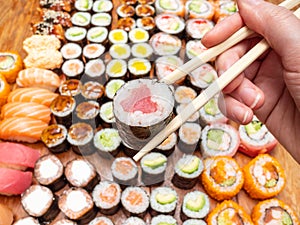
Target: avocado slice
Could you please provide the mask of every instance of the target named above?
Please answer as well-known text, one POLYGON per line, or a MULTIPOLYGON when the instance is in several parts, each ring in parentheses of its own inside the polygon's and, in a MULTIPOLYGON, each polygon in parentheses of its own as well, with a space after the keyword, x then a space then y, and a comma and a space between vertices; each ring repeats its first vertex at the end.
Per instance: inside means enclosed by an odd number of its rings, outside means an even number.
POLYGON ((284 212, 282 216, 282 224, 285 225, 292 225, 293 224, 292 220, 290 216, 287 212, 284 212))
POLYGON ((193 1, 189 6, 190 11, 196 12, 197 13, 201 13, 201 4, 202 4, 200 0, 199 2, 193 1))
POLYGON ((79 36, 84 34, 82 30, 76 29, 75 29, 69 34, 73 37, 79 36))
POLYGON ((93 39, 100 37, 102 35, 103 35, 104 32, 102 31, 96 31, 98 32, 94 32, 91 36, 92 40, 93 39))
POLYGON ((212 129, 208 131, 207 138, 208 139, 207 142, 207 146, 212 149, 218 149, 218 148, 221 144, 222 143, 222 139, 224 132, 223 130, 213 129, 212 129))
POLYGON ((201 77, 203 81, 205 81, 207 83, 211 83, 214 79, 214 74, 212 72, 208 72, 206 73, 205 74, 205 75, 201 77))
POLYGON ((163 194, 159 193, 155 196, 156 201, 161 204, 163 205, 172 203, 173 202, 177 199, 176 195, 171 193, 167 194, 163 194))
POLYGON ((271 179, 267 181, 265 185, 265 187, 270 188, 274 187, 276 185, 277 181, 276 179, 271 179))
POLYGON ((245 129, 248 135, 254 134, 258 132, 261 128, 264 125, 259 121, 252 121, 252 122, 246 125, 245 124, 245 129))
POLYGON ((206 105, 205 103, 204 109, 207 114, 214 116, 217 114, 218 114, 219 110, 215 99, 211 99, 206 105))
POLYGON ((171 30, 175 31, 179 29, 180 25, 180 23, 178 22, 174 22, 176 23, 172 23, 170 27, 170 31, 171 30))
POLYGON ((105 6, 105 2, 103 1, 101 1, 98 6, 98 10, 103 10, 104 6, 105 6))
POLYGON ((226 7, 226 10, 229 12, 233 13, 237 11, 237 7, 235 5, 231 5, 233 6, 226 7))
POLYGON ((228 187, 233 185, 235 183, 236 179, 235 177, 230 177, 230 178, 221 183, 220 185, 224 187, 228 187))
POLYGON ((186 202, 186 208, 192 211, 198 212, 200 210, 204 207, 205 203, 205 199, 203 195, 198 195, 196 199, 191 199, 186 202))
POLYGON ((100 140, 101 144, 105 147, 112 147, 114 145, 114 141, 117 136, 118 138, 118 133, 116 132, 114 133, 109 133, 111 134, 103 133, 101 134, 99 138, 100 138, 100 140))
POLYGON ((147 160, 143 161, 143 163, 144 165, 153 169, 157 168, 161 166, 165 163, 166 163, 167 159, 165 157, 161 156, 158 157, 152 160, 147 160))
POLYGON ((192 161, 193 162, 189 162, 184 164, 180 166, 180 170, 185 173, 191 174, 198 170, 200 163, 200 159, 196 157, 194 157, 192 161))
POLYGON ((89 7, 89 0, 81 0, 80 2, 80 6, 83 8, 88 9, 89 7))
POLYGON ((8 69, 12 67, 15 61, 13 57, 8 55, 2 55, 4 56, 0 56, 0 70, 4 70, 8 69))
POLYGON ((79 14, 76 16, 76 21, 80 23, 85 23, 89 20, 83 15, 79 14))
POLYGON ((172 2, 169 0, 159 0, 159 4, 163 9, 170 10, 176 10, 177 8, 177 4, 172 5, 172 2))

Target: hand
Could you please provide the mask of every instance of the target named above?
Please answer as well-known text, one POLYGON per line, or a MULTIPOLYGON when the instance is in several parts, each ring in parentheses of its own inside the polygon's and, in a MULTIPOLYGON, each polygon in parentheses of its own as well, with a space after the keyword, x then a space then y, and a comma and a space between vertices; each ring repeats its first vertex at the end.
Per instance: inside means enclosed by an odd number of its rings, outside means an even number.
POLYGON ((283 8, 261 0, 238 0, 239 13, 227 18, 216 25, 214 29, 207 33, 201 41, 207 47, 211 47, 223 41, 240 28, 245 25, 247 26, 258 34, 238 44, 217 57, 216 66, 219 76, 260 40, 261 36, 265 38, 271 47, 269 51, 252 64, 230 84, 223 90, 225 103, 221 110, 231 119, 242 124, 246 124, 250 122, 254 113, 268 128, 279 141, 283 145, 287 148, 295 159, 300 163, 300 139, 298 134, 300 134, 300 24, 300 20, 288 10, 283 8))

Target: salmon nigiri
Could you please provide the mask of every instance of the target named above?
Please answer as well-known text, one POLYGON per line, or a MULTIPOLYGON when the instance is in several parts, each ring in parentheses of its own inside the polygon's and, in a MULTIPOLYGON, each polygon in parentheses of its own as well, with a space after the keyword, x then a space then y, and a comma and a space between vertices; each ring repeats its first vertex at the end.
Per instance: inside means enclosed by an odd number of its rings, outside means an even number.
POLYGON ((42 132, 48 125, 48 124, 40 120, 38 120, 26 117, 12 117, 4 119, 0 123, 0 139, 4 140, 15 141, 25 142, 32 143, 39 141, 42 132))
POLYGON ((60 86, 61 81, 58 75, 55 73, 49 70, 37 68, 28 68, 23 70, 21 70, 18 74, 18 78, 17 76, 16 82, 19 87, 38 87, 42 88, 47 89, 53 92, 60 86))
POLYGON ((52 101, 59 95, 48 90, 40 88, 17 88, 9 94, 7 101, 10 102, 33 102, 37 103, 42 104, 49 107, 52 102, 52 101))
POLYGON ((3 119, 11 117, 27 117, 35 119, 41 120, 46 123, 49 123, 51 118, 51 113, 50 108, 44 105, 38 103, 32 102, 11 102, 4 105, 1 110, 1 118, 3 119))

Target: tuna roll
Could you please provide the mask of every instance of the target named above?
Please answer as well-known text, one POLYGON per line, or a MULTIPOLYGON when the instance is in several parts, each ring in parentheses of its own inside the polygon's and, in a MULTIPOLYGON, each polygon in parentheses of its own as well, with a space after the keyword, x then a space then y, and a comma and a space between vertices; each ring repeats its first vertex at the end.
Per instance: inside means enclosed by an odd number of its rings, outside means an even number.
POLYGON ((100 225, 98 224, 103 225, 114 225, 114 224, 108 217, 100 216, 102 217, 97 217, 91 221, 88 225, 100 225))
POLYGON ((75 59, 80 57, 82 53, 82 49, 80 45, 75 43, 66 43, 65 46, 64 44, 60 50, 60 51, 64 59, 68 60, 69 59, 75 59))
POLYGON ((174 152, 176 144, 177 144, 177 134, 174 132, 168 136, 161 144, 154 149, 154 151, 159 152, 163 154, 168 157, 169 156, 174 152))
POLYGON ((85 75, 83 78, 88 81, 97 81, 101 82, 107 80, 103 77, 105 77, 104 73, 105 71, 105 65, 102 59, 94 59, 88 61, 85 66, 85 75))
POLYGON ((92 59, 96 59, 103 55, 103 54, 105 51, 105 47, 103 45, 94 43, 92 44, 88 44, 84 46, 83 51, 83 56, 86 62, 92 59))
POLYGON ((61 69, 64 75, 65 74, 67 77, 67 79, 80 79, 84 71, 84 65, 82 61, 78 59, 69 59, 64 62, 61 69))
POLYGON ((198 149, 199 149, 199 143, 201 135, 201 128, 199 124, 197 123, 193 123, 185 122, 179 129, 179 138, 178 147, 182 153, 191 154, 194 152, 198 149))

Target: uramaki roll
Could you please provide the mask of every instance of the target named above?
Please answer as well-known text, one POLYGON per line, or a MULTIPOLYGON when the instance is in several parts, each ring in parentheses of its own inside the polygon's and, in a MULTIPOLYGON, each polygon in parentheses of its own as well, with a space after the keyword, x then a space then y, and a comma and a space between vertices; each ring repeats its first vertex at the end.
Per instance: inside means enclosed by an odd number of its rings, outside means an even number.
POLYGON ((285 177, 284 171, 282 167, 276 159, 271 156, 267 154, 261 154, 256 157, 249 162, 244 168, 244 173, 245 177, 244 188, 251 197, 257 199, 264 199, 273 197, 279 193, 284 187, 286 178, 285 177))
POLYGON ((213 198, 220 201, 222 200, 229 199, 235 196, 240 191, 243 186, 244 181, 244 177, 243 173, 241 169, 237 163, 233 158, 226 156, 219 156, 215 157, 209 158, 204 161, 204 170, 201 176, 202 185, 203 185, 207 193, 213 198))

